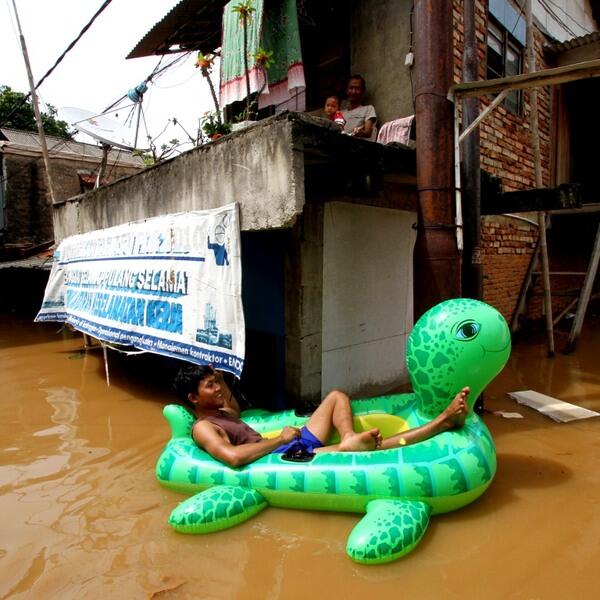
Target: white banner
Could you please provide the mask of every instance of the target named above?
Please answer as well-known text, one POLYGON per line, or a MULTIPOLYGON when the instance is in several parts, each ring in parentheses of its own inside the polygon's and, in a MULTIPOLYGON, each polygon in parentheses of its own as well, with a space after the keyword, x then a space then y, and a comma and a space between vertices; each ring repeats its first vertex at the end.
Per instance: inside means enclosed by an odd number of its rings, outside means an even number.
POLYGON ((241 296, 241 248, 237 204, 231 204, 218 209, 168 215, 70 237, 64 240, 56 250, 55 260, 36 321, 60 321, 103 341, 134 346, 140 349, 200 364, 209 364, 240 376, 243 368, 245 351, 244 317, 241 296))

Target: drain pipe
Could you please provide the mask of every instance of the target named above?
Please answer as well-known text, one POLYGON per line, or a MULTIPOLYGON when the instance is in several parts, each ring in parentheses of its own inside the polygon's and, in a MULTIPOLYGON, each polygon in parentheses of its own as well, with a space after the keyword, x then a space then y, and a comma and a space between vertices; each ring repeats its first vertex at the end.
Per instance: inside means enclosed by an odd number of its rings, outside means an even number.
POLYGON ((414 260, 415 320, 429 308, 442 300, 461 295, 460 258, 455 235, 456 231, 453 206, 454 194, 453 171, 453 110, 451 102, 447 98, 447 93, 453 82, 453 45, 452 0, 415 0, 415 86, 416 144, 418 206, 418 231, 414 260))

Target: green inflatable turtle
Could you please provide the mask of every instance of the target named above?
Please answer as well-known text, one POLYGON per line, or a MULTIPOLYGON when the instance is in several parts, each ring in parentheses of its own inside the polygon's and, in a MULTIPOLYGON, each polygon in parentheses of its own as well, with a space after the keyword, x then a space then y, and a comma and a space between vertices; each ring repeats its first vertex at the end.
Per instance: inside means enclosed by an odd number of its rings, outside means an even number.
MULTIPOLYGON (((197 494, 179 505, 171 514, 170 523, 175 530, 187 533, 207 533, 227 528, 246 520, 269 505, 301 509, 354 512, 365 514, 348 537, 347 552, 353 560, 366 564, 389 562, 410 552, 420 541, 432 515, 461 508, 478 498, 490 485, 496 470, 495 449, 487 427, 472 410, 472 404, 485 387, 502 369, 509 357, 511 344, 509 330, 503 317, 490 305, 470 299, 452 299, 435 306, 419 319, 408 339, 406 363, 415 392, 354 401, 352 405, 357 430, 379 427, 384 437, 421 425, 440 413, 459 390, 470 385, 469 413, 461 430, 448 431, 414 445, 370 452, 319 453, 309 462, 288 462, 282 454, 271 454, 241 468, 233 469, 217 461, 197 446, 190 436, 194 418, 183 406, 167 405, 163 411, 172 429, 172 436, 158 460, 155 474, 162 485, 181 492, 197 494)), ((306 420, 289 411, 274 414, 263 412, 243 416, 244 420, 263 435, 276 434, 285 425, 301 426, 306 420)))

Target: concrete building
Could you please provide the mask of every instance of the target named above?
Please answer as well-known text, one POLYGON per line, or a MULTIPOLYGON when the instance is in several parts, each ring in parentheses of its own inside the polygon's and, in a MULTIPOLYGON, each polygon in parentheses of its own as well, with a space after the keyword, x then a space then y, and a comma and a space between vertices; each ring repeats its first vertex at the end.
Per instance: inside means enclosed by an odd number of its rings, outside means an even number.
MULTIPOLYGON (((405 338, 412 325, 414 281, 425 287, 439 284, 419 262, 413 274, 414 226, 423 222, 421 194, 437 193, 437 171, 448 173, 447 158, 425 152, 418 169, 419 132, 440 136, 440 146, 452 145, 450 122, 437 131, 427 112, 418 111, 419 95, 432 93, 414 78, 430 47, 441 43, 431 31, 415 31, 415 16, 438 10, 438 3, 389 0, 360 0, 355 2, 305 0, 297 5, 306 81, 306 111, 318 110, 329 90, 342 91, 347 75, 359 72, 367 79, 367 102, 376 105, 379 124, 416 114, 417 151, 402 144, 381 145, 341 135, 324 121, 296 113, 273 114, 242 132, 233 134, 90 194, 68 199, 55 208, 57 238, 164 213, 215 207, 234 201, 240 204, 243 251, 243 295, 248 331, 246 370, 249 384, 273 407, 314 402, 329 388, 341 385, 354 396, 385 391, 408 383, 404 363, 405 338), (431 187, 416 181, 424 168, 432 172, 431 187)), ((504 193, 535 188, 528 92, 518 91, 510 95, 480 127, 481 168, 497 178, 504 193)), ((510 318, 537 239, 537 228, 526 219, 495 215, 482 219, 484 298, 510 318)), ((599 2, 587 0, 534 3, 537 69, 555 66, 563 60, 597 59, 596 34, 599 2)), ((475 1, 477 49, 480 79, 518 75, 525 67, 524 21, 521 6, 508 0, 475 1)), ((193 49, 208 52, 219 46, 223 0, 183 0, 136 45, 129 58, 193 49)), ((572 163, 555 149, 569 139, 574 153, 578 128, 566 125, 556 108, 555 88, 543 88, 539 95, 543 182, 549 188, 583 175, 567 172, 572 163)), ((454 83, 462 82, 463 32, 463 0, 443 3, 452 8, 448 43, 439 55, 440 68, 452 70, 454 83)), ((566 84, 563 92, 573 100, 565 110, 574 119, 585 104, 577 101, 576 84, 566 84)), ((448 231, 458 257, 453 223, 432 220, 427 228, 448 231)), ((451 115, 445 89, 437 101, 451 115)), ((440 186, 450 194, 452 188, 445 176, 440 186)), ((493 100, 490 95, 480 101, 481 110, 493 100)), ((597 94, 596 80, 590 80, 591 96, 597 94)))
MULTIPOLYGON (((0 237, 2 243, 0 254, 4 259, 29 255, 52 244, 54 239, 52 207, 46 180, 40 141, 37 133, 3 128, 0 133, 0 237)), ((102 157, 102 149, 97 146, 48 136, 47 141, 55 195, 60 201, 94 188, 97 170, 102 157)), ((144 166, 142 161, 129 153, 114 150, 109 153, 108 164, 104 184, 140 171, 144 166)))
POLYGON ((244 131, 230 135, 89 194, 68 199, 54 209, 57 238, 153 216, 239 203, 242 234, 243 298, 247 332, 245 386, 270 406, 318 401, 322 390, 342 385, 354 395, 380 392, 406 382, 404 352, 406 337, 412 325, 412 251, 415 238, 416 208, 414 151, 405 147, 384 146, 342 135, 333 123, 296 113, 282 113, 259 122, 244 131))

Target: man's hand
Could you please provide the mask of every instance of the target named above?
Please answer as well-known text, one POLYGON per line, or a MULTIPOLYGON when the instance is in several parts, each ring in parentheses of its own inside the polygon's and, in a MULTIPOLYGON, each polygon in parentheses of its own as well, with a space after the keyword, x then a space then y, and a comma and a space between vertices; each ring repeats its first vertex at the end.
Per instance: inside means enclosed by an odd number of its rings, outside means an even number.
POLYGON ((295 439, 299 438, 301 434, 299 429, 294 427, 287 426, 281 431, 280 438, 282 443, 286 444, 293 441, 295 439))

